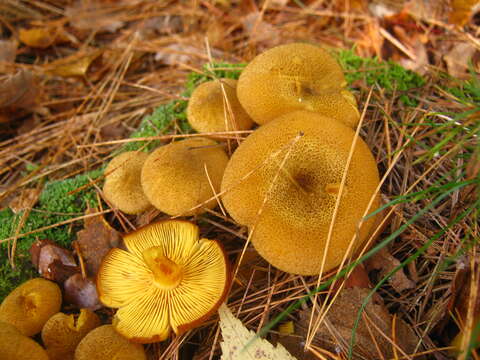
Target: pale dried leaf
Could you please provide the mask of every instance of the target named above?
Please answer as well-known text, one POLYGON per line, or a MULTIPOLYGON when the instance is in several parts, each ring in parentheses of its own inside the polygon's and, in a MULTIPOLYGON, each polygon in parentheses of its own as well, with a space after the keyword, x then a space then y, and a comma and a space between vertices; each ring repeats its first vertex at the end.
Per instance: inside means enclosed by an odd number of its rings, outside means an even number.
MULTIPOLYGON (((8 40, 0 40, 0 63, 12 63, 14 62, 16 55, 18 44, 16 41, 8 40)), ((1 66, 3 65, 1 64, 0 65, 0 71, 3 71, 1 66)))
POLYGON ((44 49, 49 47, 54 44, 57 37, 58 32, 58 28, 52 27, 37 27, 29 29, 19 29, 19 40, 24 44, 31 47, 36 48, 44 49))
POLYGON ((279 43, 280 39, 280 35, 279 30, 270 24, 264 21, 260 12, 256 11, 249 14, 242 19, 242 23, 251 41, 256 42, 263 42, 267 43, 272 46, 279 43))
POLYGON ((268 341, 260 338, 256 338, 256 334, 245 327, 240 320, 236 318, 225 304, 222 304, 218 310, 220 318, 220 326, 223 339, 221 343, 222 353, 222 360, 247 360, 251 359, 268 360, 297 360, 291 356, 285 348, 279 343, 276 348, 268 341))
MULTIPOLYGON (((69 23, 75 28, 79 30, 94 30, 98 32, 108 32, 113 33, 125 25, 125 23, 122 19, 123 16, 121 12, 118 12, 117 8, 110 3, 105 1, 78 1, 71 5, 66 7, 65 12, 66 17, 69 18, 69 23)), ((117 6, 121 3, 132 3, 132 1, 117 1, 117 6)))
POLYGON ((32 188, 30 189, 23 189, 16 197, 11 200, 9 204, 9 208, 16 214, 23 210, 32 208, 38 200, 39 195, 42 190, 32 188))
POLYGON ((57 60, 51 63, 46 65, 46 72, 50 74, 59 76, 64 77, 81 76, 85 76, 91 64, 102 52, 96 50, 91 52, 83 53, 77 53, 71 56, 57 60))
MULTIPOLYGON (((380 278, 386 275, 400 264, 399 260, 392 256, 386 248, 382 248, 382 249, 364 263, 367 271, 380 270, 380 278)), ((405 290, 411 289, 415 287, 415 283, 407 277, 402 269, 400 269, 392 276, 388 280, 390 284, 397 292, 401 292, 405 290)))
POLYGON ((469 69, 470 63, 474 57, 475 53, 479 51, 470 42, 458 42, 452 48, 449 53, 445 54, 443 58, 447 66, 448 72, 451 76, 461 79, 466 79, 470 77, 470 73, 469 69))

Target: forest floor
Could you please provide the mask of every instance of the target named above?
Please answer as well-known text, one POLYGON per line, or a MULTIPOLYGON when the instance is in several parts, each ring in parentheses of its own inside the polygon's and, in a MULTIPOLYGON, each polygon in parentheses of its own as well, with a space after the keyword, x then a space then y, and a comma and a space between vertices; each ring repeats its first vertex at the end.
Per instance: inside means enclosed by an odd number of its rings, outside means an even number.
MULTIPOLYGON (((420 1, 360 0, 304 1, 272 0, 263 2, 226 0, 198 1, 98 0, 92 1, 5 0, 0 5, 0 300, 24 280, 39 275, 31 262, 29 249, 35 241, 48 239, 70 249, 78 231, 87 226, 93 209, 121 234, 167 216, 157 211, 131 217, 112 210, 102 198, 103 167, 120 151, 156 146, 193 133, 186 120, 185 109, 190 93, 197 84, 214 77, 238 77, 241 70, 254 56, 276 45, 299 41, 321 44, 338 59, 361 110, 365 113, 359 134, 372 150, 382 177, 381 196, 386 216, 367 258, 352 259, 356 274, 345 277, 341 270, 318 278, 287 274, 269 265, 249 247, 243 256, 248 230, 216 210, 192 219, 200 225, 202 236, 222 241, 237 274, 226 303, 246 327, 257 332, 267 326, 266 338, 281 343, 298 359, 391 358, 478 359, 474 344, 480 331, 479 200, 480 147, 477 139, 480 132, 480 18, 477 1, 420 1), (467 334, 460 341, 461 352, 451 352, 452 340, 460 333, 467 334), (318 294, 301 303, 296 302, 313 290, 318 294), (360 285, 352 279, 366 275, 368 279, 360 285), (328 287, 326 281, 334 278, 337 285, 328 287), (362 303, 366 305, 363 317, 359 310, 362 303), (359 328, 352 325, 358 314, 359 328), (277 324, 279 314, 285 315, 277 324)), ((214 317, 201 327, 146 348, 151 359, 212 359, 221 356, 218 319, 214 317)), ((112 313, 105 309, 99 311, 107 320, 112 313)))

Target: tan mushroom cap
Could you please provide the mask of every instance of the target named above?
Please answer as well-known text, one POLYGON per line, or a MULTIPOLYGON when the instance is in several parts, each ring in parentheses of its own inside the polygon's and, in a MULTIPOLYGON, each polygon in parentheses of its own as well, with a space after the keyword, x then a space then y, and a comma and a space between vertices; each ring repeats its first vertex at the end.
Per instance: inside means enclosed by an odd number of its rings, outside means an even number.
POLYGON ((198 132, 218 132, 242 130, 248 130, 253 126, 253 122, 241 105, 238 100, 236 90, 237 80, 231 79, 222 79, 205 82, 199 85, 193 92, 189 100, 187 111, 187 119, 191 126, 198 132))
POLYGON ((109 360, 113 359, 118 360, 146 360, 147 358, 142 345, 133 343, 118 333, 112 325, 103 325, 92 330, 84 337, 75 350, 75 360, 109 360))
POLYGON ((151 205, 144 193, 142 188, 140 179, 142 167, 149 154, 139 151, 124 152, 112 159, 105 170, 106 175, 103 190, 105 198, 112 204, 126 214, 139 214, 149 209, 151 205))
MULTIPOLYGON (((354 136, 354 131, 345 125, 318 114, 302 111, 298 111, 283 116, 259 128, 242 143, 233 155, 227 167, 222 184, 223 202, 230 215, 239 223, 255 228, 251 240, 257 251, 269 262, 283 271, 306 275, 318 274, 325 249, 329 229, 347 160, 354 136), (265 198, 267 199, 260 216, 259 211, 265 198), (244 180, 238 181, 252 171, 252 175, 244 180), (282 170, 278 170, 285 159, 282 170)), ((324 272, 338 266, 347 249, 367 206, 379 183, 379 176, 375 161, 367 145, 358 137, 346 179, 326 259, 324 272)), ((361 226, 354 250, 365 240, 375 223, 375 217, 371 217, 361 226)), ((376 197, 369 213, 378 208, 380 200, 376 197)))
POLYGON ((32 336, 40 332, 42 328, 49 318, 60 310, 62 299, 61 291, 59 287, 56 283, 40 278, 35 278, 25 282, 11 292, 4 300, 0 306, 0 321, 9 323, 16 327, 21 333, 27 336, 32 336))
POLYGON ((218 242, 206 239, 199 239, 199 231, 197 226, 189 222, 177 220, 169 220, 149 225, 125 236, 124 240, 127 251, 116 248, 111 250, 104 259, 97 277, 97 286, 100 299, 106 306, 119 309, 116 314, 113 323, 116 330, 124 336, 135 342, 146 343, 166 340, 172 328, 175 333, 179 334, 201 324, 205 320, 216 310, 225 297, 229 280, 228 265, 224 251, 218 242))
POLYGON ((213 209, 217 204, 212 188, 218 193, 224 170, 228 161, 226 153, 214 140, 198 137, 194 137, 162 146, 154 151, 147 159, 142 170, 141 179, 143 189, 147 197, 156 208, 170 215, 190 215, 202 213, 207 208, 213 209), (190 209, 207 202, 194 210, 190 209))
POLYGON ((0 322, 0 359, 5 360, 50 360, 44 349, 37 343, 28 337, 24 335, 14 326, 8 323, 0 322))
POLYGON ((41 334, 43 343, 51 360, 69 360, 74 358, 75 349, 82 339, 93 329, 101 325, 100 319, 95 313, 88 309, 81 309, 78 317, 73 314, 68 315, 63 313, 58 313, 54 315, 47 321, 42 330, 41 334))
POLYGON ((264 124, 281 115, 297 110, 306 110, 319 113, 342 122, 351 127, 355 127, 360 119, 355 98, 346 88, 347 84, 340 66, 333 57, 319 46, 305 43, 292 43, 272 48, 262 53, 253 59, 242 72, 237 87, 237 92, 240 103, 255 122, 259 124, 264 124))

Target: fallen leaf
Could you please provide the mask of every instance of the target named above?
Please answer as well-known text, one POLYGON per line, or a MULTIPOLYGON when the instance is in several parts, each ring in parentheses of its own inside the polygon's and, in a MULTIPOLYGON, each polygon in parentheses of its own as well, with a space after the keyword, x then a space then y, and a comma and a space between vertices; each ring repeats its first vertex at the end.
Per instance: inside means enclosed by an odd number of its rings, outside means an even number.
POLYGON ((94 311, 99 309, 104 306, 100 303, 97 292, 95 281, 91 278, 86 278, 84 279, 80 273, 77 273, 67 279, 64 284, 64 300, 69 303, 80 309, 85 308, 94 311))
POLYGON ((225 304, 222 304, 218 310, 220 318, 220 326, 223 339, 221 343, 222 355, 222 360, 242 360, 246 359, 275 360, 297 360, 291 356, 285 348, 280 344, 275 347, 268 341, 260 338, 256 338, 256 334, 245 327, 240 320, 236 318, 225 304))
MULTIPOLYGON (((388 250, 384 247, 368 260, 365 262, 365 266, 368 272, 375 270, 380 270, 379 277, 383 277, 399 265, 400 265, 400 261, 391 255, 388 250)), ((389 278, 388 282, 397 292, 401 292, 405 290, 411 289, 415 287, 415 283, 407 277, 402 268, 389 278)))
MULTIPOLYGON (((93 1, 87 1, 77 1, 72 5, 65 7, 65 15, 68 19, 71 26, 79 30, 86 30, 90 31, 94 30, 98 32, 109 32, 113 33, 124 26, 125 22, 121 20, 125 15, 117 10, 118 8, 107 1, 101 1, 97 0, 93 1)), ((120 5, 120 3, 125 3, 128 1, 122 1, 116 1, 116 5, 120 5)))
POLYGON ((94 50, 86 53, 82 53, 80 52, 68 57, 59 59, 50 63, 45 66, 45 70, 48 74, 55 75, 63 77, 85 76, 91 64, 102 52, 98 50, 94 50))
POLYGON ((475 9, 476 9, 480 6, 480 2, 477 0, 451 0, 451 7, 452 9, 449 17, 449 21, 455 25, 462 26, 466 25, 469 21, 475 9))
MULTIPOLYGON (((186 64, 191 62, 192 57, 198 57, 203 58, 205 54, 205 51, 199 48, 187 44, 175 43, 163 47, 160 51, 156 52, 154 59, 167 65, 173 65, 186 64)), ((212 52, 213 57, 217 57, 218 53, 212 52)))
POLYGON ((31 47, 44 49, 49 47, 54 44, 57 37, 59 31, 58 27, 36 27, 29 29, 19 29, 19 40, 24 44, 31 47))
POLYGON ((33 74, 28 70, 21 69, 14 74, 11 74, 0 76, 0 109, 7 108, 21 108, 26 109, 34 106, 36 102, 37 93, 39 93, 37 85, 34 80, 33 74))
MULTIPOLYGON (((457 42, 453 47, 448 53, 443 56, 443 58, 447 66, 448 73, 452 76, 456 78, 463 79, 467 79, 471 77, 471 72, 469 67, 473 61, 475 55, 478 51, 475 46, 474 46, 468 42, 457 42)), ((474 63, 473 63, 472 66, 479 65, 474 63)))
POLYGON ((262 15, 259 11, 255 11, 250 13, 242 19, 243 26, 251 41, 256 42, 262 42, 269 46, 274 46, 280 42, 280 34, 279 30, 272 25, 264 21, 262 15))
POLYGON ((41 240, 36 242, 30 247, 30 252, 32 264, 36 267, 40 275, 45 278, 56 282, 62 284, 72 275, 79 272, 80 270, 75 261, 72 252, 49 240, 41 240))
MULTIPOLYGON (((118 247, 121 241, 121 238, 118 232, 109 225, 102 215, 85 218, 84 229, 77 233, 77 239, 75 242, 80 250, 80 256, 84 259, 88 276, 95 276, 97 273, 103 258, 111 248, 118 247)), ((98 210, 90 209, 87 214, 96 212, 98 210)))
MULTIPOLYGON (((353 359, 371 359, 392 358, 396 354, 400 357, 414 353, 418 340, 412 329, 401 319, 395 318, 395 342, 392 338, 394 319, 383 304, 378 298, 372 297, 366 306, 361 319, 355 333, 355 343, 353 347, 353 359), (394 353, 393 341, 398 347, 394 353)), ((369 289, 355 287, 347 289, 342 289, 328 311, 323 322, 315 335, 314 344, 335 353, 341 352, 347 355, 355 322, 361 305, 369 293, 369 289)), ((299 323, 308 328, 311 310, 301 310, 299 323)))

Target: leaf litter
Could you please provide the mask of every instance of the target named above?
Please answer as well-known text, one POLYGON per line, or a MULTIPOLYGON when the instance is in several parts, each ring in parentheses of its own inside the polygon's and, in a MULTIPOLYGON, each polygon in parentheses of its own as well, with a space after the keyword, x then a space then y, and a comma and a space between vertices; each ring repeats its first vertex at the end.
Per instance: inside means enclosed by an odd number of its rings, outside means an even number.
MULTIPOLYGON (((377 79, 367 81, 362 75, 384 63, 366 62, 349 75, 360 75, 355 84, 355 94, 361 105, 372 87, 375 100, 367 109, 366 126, 360 130, 376 156, 382 172, 388 168, 397 154, 402 154, 382 187, 382 193, 390 199, 409 195, 407 189, 415 183, 418 190, 425 190, 446 176, 454 177, 457 164, 468 164, 469 177, 477 174, 475 162, 468 149, 475 145, 467 131, 454 138, 432 158, 436 163, 435 169, 429 171, 428 164, 414 161, 445 136, 439 127, 453 126, 453 121, 432 117, 437 112, 459 115, 465 108, 464 99, 452 97, 439 80, 438 69, 445 70, 454 76, 464 70, 468 60, 457 43, 465 43, 477 48, 475 5, 468 1, 452 1, 450 6, 444 6, 447 1, 368 1, 296 2, 270 1, 262 7, 253 2, 200 2, 193 6, 175 2, 121 1, 73 2, 55 7, 38 8, 25 1, 8 7, 4 17, 7 29, 37 28, 63 17, 69 41, 54 41, 47 48, 28 46, 3 51, 6 61, 4 75, 12 76, 20 71, 31 72, 35 93, 33 105, 9 107, 9 116, 19 120, 2 132, 2 188, 7 189, 6 196, 45 179, 65 179, 103 165, 112 152, 120 148, 124 131, 114 132, 115 126, 134 131, 144 115, 178 95, 182 91, 186 73, 191 71, 202 72, 202 66, 208 59, 204 37, 208 30, 216 39, 210 43, 214 60, 233 59, 246 62, 262 49, 272 46, 276 41, 287 42, 306 39, 345 48, 355 44, 357 54, 414 63, 404 50, 420 59, 429 83, 419 92, 397 88, 399 82, 380 86, 377 79), (155 54, 161 54, 166 46, 179 43, 195 48, 184 58, 155 61, 155 54), (172 16, 176 22, 142 32, 149 19, 172 16), (272 37, 253 32, 242 21, 249 16, 272 37), (95 145, 103 137, 99 129, 107 125, 112 127, 109 145, 95 145), (410 108, 397 100, 399 95, 415 104, 410 108), (464 27, 453 27, 448 22, 454 14, 459 16, 453 22, 464 27), (36 102, 49 111, 31 111, 36 102), (388 12, 375 14, 372 10, 374 4, 388 12), (16 127, 22 122, 32 125, 19 132, 16 127), (41 164, 31 176, 32 164, 41 164), (101 55, 90 59, 98 51, 101 55)), ((385 338, 387 350, 393 351, 387 337, 400 343, 389 331, 405 320, 412 329, 424 334, 417 352, 425 351, 438 359, 445 355, 442 349, 452 337, 433 333, 428 311, 449 301, 448 289, 455 276, 455 265, 445 268, 439 277, 435 277, 437 266, 459 246, 461 235, 478 236, 478 229, 469 217, 451 229, 408 269, 416 273, 414 287, 392 292, 391 283, 378 291, 383 301, 367 308, 367 327, 359 329, 361 341, 368 341, 378 328, 386 335, 375 338, 378 346, 385 338)), ((232 290, 228 304, 244 324, 255 331, 314 287, 317 280, 280 273, 268 265, 255 263, 232 290)), ((473 203, 472 191, 463 197, 463 188, 456 200, 450 199, 417 223, 408 226, 406 234, 390 248, 397 261, 404 261, 455 214, 473 203)), ((218 338, 211 323, 173 341, 167 346, 151 346, 152 358, 177 359, 184 354, 183 343, 195 342, 196 359, 209 359, 219 354, 218 338)), ((208 214, 205 231, 221 237, 231 255, 238 253, 242 237, 237 237, 238 227, 220 214, 208 214)), ((94 282, 81 272, 74 275, 70 292, 77 302, 96 307, 93 295, 94 282)), ((397 209, 386 232, 393 232, 418 210, 428 204, 429 199, 418 196, 415 201, 397 209)), ((333 353, 317 347, 312 348, 318 358, 345 356, 348 324, 338 322, 341 337, 331 325, 328 339, 340 340, 343 348, 336 347, 333 353)), ((288 316, 296 331, 303 326, 300 314, 309 315, 318 304, 307 303, 288 316)), ((4 103, 20 105, 18 89, 26 90, 17 86, 4 91, 4 103)), ((361 302, 367 291, 355 286, 343 293, 361 302)), ((115 228, 132 229, 113 214, 106 219, 115 228)), ((332 305, 327 315, 333 321, 339 316, 332 305)), ((19 39, 9 30, 5 34, 12 44, 19 39)), ((344 305, 354 312, 359 309, 347 299, 344 305)), ((474 95, 465 84, 466 98, 471 100, 474 95)), ((172 134, 182 133, 177 126, 168 127, 172 134)), ((384 268, 398 264, 390 258, 384 268)), ((471 112, 473 102, 468 100, 471 112)))

